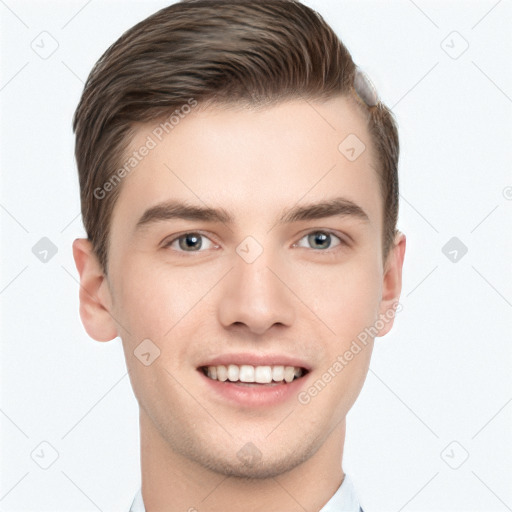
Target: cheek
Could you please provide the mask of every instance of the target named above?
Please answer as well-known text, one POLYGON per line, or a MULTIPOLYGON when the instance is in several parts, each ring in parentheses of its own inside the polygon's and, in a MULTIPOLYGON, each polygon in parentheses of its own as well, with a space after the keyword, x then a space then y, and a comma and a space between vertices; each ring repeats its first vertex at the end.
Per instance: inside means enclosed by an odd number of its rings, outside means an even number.
POLYGON ((197 267, 188 269, 159 264, 151 264, 147 261, 138 261, 134 257, 133 261, 123 266, 121 271, 117 277, 117 284, 115 288, 115 314, 128 332, 128 337, 135 341, 147 338, 157 341, 172 336, 174 327, 183 319, 187 318, 217 280, 217 273, 211 269, 197 267))
POLYGON ((318 324, 322 334, 321 361, 317 369, 317 377, 299 398, 300 404, 311 404, 311 414, 315 415, 318 410, 331 410, 335 419, 344 416, 353 405, 363 386, 370 362, 373 346, 373 340, 365 330, 373 324, 378 316, 381 288, 379 279, 380 275, 378 265, 357 265, 347 264, 328 271, 316 269, 300 279, 303 297, 309 296, 311 308, 319 319, 318 324))
POLYGON ((125 329, 122 336, 126 362, 129 369, 133 388, 139 400, 147 404, 161 400, 154 393, 154 389, 166 390, 168 396, 180 396, 180 387, 169 375, 179 375, 189 347, 188 340, 192 338, 198 325, 197 316, 204 306, 200 300, 214 284, 215 275, 211 271, 206 275, 196 269, 187 270, 154 264, 150 265, 146 260, 137 265, 136 261, 123 267, 122 276, 116 289, 116 317, 125 329), (147 366, 138 359, 142 346, 146 347, 143 352, 158 353, 157 357, 147 366))
MULTIPOLYGON (((336 338, 342 343, 348 343, 364 329, 375 321, 378 315, 381 292, 381 281, 378 265, 364 264, 360 261, 337 266, 322 266, 310 267, 307 272, 303 272, 297 275, 298 294, 312 310, 316 316, 334 331, 336 338)), ((325 332, 332 334, 329 329, 325 332)))

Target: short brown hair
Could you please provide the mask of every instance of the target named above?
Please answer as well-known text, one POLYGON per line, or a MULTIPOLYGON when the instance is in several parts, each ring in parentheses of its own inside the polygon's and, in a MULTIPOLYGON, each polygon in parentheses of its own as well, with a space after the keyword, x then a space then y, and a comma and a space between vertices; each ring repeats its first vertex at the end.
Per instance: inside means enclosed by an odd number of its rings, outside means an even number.
POLYGON ((105 198, 98 198, 96 191, 111 178, 119 167, 135 132, 134 125, 160 119, 173 113, 191 100, 218 104, 245 103, 256 107, 290 99, 325 100, 341 94, 353 98, 366 118, 374 146, 383 201, 383 252, 385 257, 393 244, 398 214, 398 172, 399 144, 397 128, 391 112, 381 101, 370 107, 354 95, 353 84, 356 68, 349 52, 330 27, 317 12, 295 0, 183 0, 158 11, 124 33, 101 57, 91 71, 73 119, 73 128, 76 134, 75 152, 79 176, 83 222, 89 239, 105 273, 107 269, 108 241, 112 212, 121 187, 114 187, 105 198))

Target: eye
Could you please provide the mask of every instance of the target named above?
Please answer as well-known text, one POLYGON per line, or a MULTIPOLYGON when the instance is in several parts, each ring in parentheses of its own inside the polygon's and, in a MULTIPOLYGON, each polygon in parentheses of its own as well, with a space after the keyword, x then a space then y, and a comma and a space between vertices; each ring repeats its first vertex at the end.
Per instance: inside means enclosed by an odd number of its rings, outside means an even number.
POLYGON ((165 249, 169 247, 179 252, 202 252, 201 249, 210 249, 215 247, 214 243, 204 235, 198 232, 188 232, 170 240, 164 244, 165 249), (207 240, 206 247, 202 240, 207 240))
POLYGON ((302 238, 296 245, 300 247, 308 247, 300 243, 304 240, 314 249, 319 250, 324 250, 332 248, 338 246, 343 245, 347 245, 347 243, 339 237, 331 232, 327 231, 318 230, 309 233, 302 238), (332 244, 334 237, 339 243, 332 244))

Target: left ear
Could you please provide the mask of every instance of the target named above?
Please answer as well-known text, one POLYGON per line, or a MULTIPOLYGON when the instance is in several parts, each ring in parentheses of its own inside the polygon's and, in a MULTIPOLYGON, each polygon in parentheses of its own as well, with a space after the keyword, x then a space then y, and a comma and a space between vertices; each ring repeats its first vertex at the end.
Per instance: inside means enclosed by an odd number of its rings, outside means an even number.
POLYGON ((397 309, 402 287, 402 271, 406 246, 406 235, 398 231, 395 236, 394 245, 390 250, 385 264, 383 281, 382 296, 379 311, 380 315, 379 318, 383 319, 383 327, 379 329, 377 337, 383 336, 389 332, 393 326, 395 314, 394 313, 397 309))

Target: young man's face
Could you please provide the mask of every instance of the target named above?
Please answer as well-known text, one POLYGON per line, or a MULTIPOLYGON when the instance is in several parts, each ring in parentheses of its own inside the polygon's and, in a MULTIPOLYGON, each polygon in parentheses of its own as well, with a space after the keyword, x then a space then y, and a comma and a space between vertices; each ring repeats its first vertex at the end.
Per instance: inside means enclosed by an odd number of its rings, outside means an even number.
MULTIPOLYGON (((96 281, 103 313, 81 313, 87 328, 97 340, 121 335, 133 389, 141 408, 141 426, 144 443, 227 475, 267 477, 287 471, 313 456, 341 424, 360 391, 367 373, 374 341, 370 339, 340 371, 337 362, 365 329, 372 326, 399 298, 405 241, 403 235, 384 266, 382 259, 383 201, 375 168, 375 154, 363 119, 352 104, 340 97, 326 103, 290 101, 260 111, 217 107, 188 114, 161 142, 152 132, 159 123, 141 125, 131 145, 131 152, 146 144, 148 135, 158 143, 125 179, 113 213, 109 251, 108 279, 96 281), (276 385, 223 383, 206 377, 200 367, 232 362, 238 365, 301 366, 309 373, 293 382, 276 385), (285 218, 290 210, 337 199, 349 205, 338 213, 318 218, 285 218), (173 203, 220 210, 232 219, 174 218, 168 208, 173 203), (354 161, 361 148, 350 139, 338 148, 349 134, 355 134, 367 147, 354 161), (308 391, 319 379, 323 382, 316 394, 308 391), (151 215, 143 215, 158 204, 162 207, 151 215)), ((387 320, 379 335, 391 329, 392 320, 387 320)))

